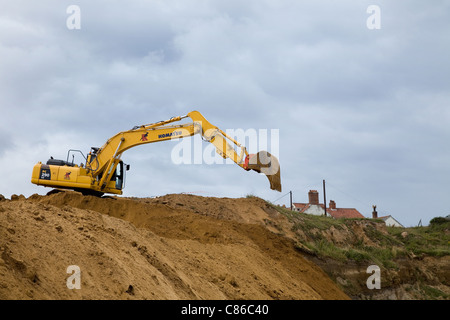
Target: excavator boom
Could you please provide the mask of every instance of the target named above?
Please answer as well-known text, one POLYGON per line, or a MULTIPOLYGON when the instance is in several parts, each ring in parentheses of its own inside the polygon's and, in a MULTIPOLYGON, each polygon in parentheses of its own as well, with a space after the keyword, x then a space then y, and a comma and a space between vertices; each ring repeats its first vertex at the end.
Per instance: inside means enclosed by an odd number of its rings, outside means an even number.
POLYGON ((224 158, 228 158, 247 171, 252 170, 264 174, 268 177, 271 189, 281 191, 280 166, 277 158, 266 151, 261 151, 256 154, 249 154, 245 147, 217 127, 208 122, 199 111, 193 111, 184 116, 174 117, 168 120, 137 126, 127 131, 120 132, 112 137, 100 148, 92 148, 86 158, 86 163, 78 165, 66 161, 50 159, 46 164, 38 163, 34 165, 31 182, 35 184, 49 187, 73 189, 84 193, 100 195, 106 193, 121 194, 124 186, 125 170, 129 170, 129 165, 124 165, 121 156, 127 150, 139 145, 187 137, 197 134, 201 134, 204 140, 213 144, 216 148, 216 152, 224 158), (191 123, 173 124, 186 118, 191 118, 191 123))

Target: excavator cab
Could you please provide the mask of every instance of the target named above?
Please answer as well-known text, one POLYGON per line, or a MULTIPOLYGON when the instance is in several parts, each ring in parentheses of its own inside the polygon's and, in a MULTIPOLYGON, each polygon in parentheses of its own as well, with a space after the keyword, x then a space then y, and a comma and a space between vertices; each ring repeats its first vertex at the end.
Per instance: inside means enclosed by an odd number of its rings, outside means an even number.
POLYGON ((111 180, 114 181, 115 181, 115 185, 116 189, 121 190, 125 187, 125 172, 129 170, 130 169, 130 165, 128 164, 124 164, 123 161, 120 161, 117 166, 116 169, 115 173, 113 175, 111 180))

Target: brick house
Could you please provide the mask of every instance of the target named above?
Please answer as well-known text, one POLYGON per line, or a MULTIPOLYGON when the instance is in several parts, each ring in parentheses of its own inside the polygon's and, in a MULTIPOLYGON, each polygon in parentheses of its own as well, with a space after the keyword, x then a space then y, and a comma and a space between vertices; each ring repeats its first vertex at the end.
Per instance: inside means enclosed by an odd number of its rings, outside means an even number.
MULTIPOLYGON (((319 194, 317 190, 310 190, 308 194, 309 203, 293 203, 293 210, 302 213, 317 215, 325 215, 325 209, 324 204, 319 203, 319 194)), ((330 200, 329 206, 326 210, 327 216, 330 216, 334 218, 365 218, 357 209, 353 208, 337 208, 334 200, 330 200)))

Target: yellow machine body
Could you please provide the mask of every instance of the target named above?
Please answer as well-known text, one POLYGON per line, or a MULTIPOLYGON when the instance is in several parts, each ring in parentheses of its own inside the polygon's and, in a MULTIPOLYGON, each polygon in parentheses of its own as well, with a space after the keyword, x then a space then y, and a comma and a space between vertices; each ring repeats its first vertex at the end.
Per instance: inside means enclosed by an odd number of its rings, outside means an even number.
POLYGON ((117 181, 109 181, 104 190, 100 190, 96 184, 95 181, 85 168, 75 165, 49 165, 39 162, 33 167, 31 183, 38 185, 55 188, 68 189, 76 190, 88 194, 101 194, 105 193, 118 194, 118 195, 122 194, 122 185, 117 183, 117 181))

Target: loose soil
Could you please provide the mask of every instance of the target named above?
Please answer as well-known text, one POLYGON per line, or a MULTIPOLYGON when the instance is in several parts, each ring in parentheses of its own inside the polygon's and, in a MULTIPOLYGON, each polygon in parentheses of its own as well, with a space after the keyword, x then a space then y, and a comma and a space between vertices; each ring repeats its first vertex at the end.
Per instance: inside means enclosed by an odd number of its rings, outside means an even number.
POLYGON ((283 222, 286 218, 259 198, 243 198, 239 199, 202 197, 182 194, 174 194, 156 198, 133 198, 84 196, 76 192, 62 192, 44 196, 34 195, 28 198, 16 195, 9 200, 0 201, 0 299, 236 299, 324 299, 333 300, 349 298, 322 269, 302 255, 290 237, 280 234, 272 221, 283 222), (81 269, 81 289, 69 289, 67 285, 73 273, 67 267, 76 265, 81 269))

